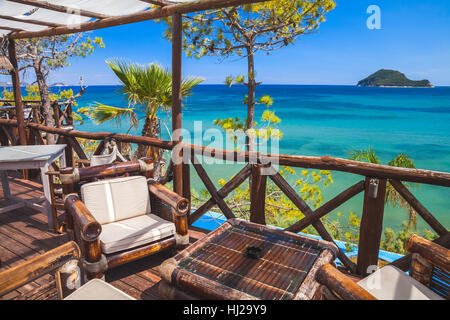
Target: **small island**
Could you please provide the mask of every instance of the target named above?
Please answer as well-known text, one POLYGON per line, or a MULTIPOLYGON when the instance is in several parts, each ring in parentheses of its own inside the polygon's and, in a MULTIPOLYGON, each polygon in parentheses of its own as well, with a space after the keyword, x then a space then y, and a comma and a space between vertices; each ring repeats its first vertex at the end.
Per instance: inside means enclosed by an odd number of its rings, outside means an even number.
POLYGON ((54 83, 49 86, 53 87, 63 87, 68 86, 67 84, 60 82, 56 82, 58 83, 54 83))
POLYGON ((357 86, 368 87, 434 87, 429 80, 424 80, 416 81, 408 79, 404 74, 398 71, 385 69, 381 69, 376 72, 362 80, 358 82, 357 86))

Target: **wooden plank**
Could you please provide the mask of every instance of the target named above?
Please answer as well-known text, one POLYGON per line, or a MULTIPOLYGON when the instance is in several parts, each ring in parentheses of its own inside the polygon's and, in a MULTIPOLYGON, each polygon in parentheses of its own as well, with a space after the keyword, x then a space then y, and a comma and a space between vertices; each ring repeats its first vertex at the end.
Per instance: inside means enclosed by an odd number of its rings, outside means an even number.
POLYGON ((411 206, 430 226, 433 230, 441 236, 447 233, 447 229, 423 206, 420 202, 400 181, 394 180, 389 180, 390 183, 394 188, 411 206))
POLYGON ((253 222, 264 225, 266 224, 265 215, 265 201, 266 191, 267 175, 263 175, 264 166, 260 164, 252 165, 251 183, 250 198, 251 205, 250 206, 250 221, 253 222))
POLYGON ((376 198, 370 197, 369 187, 371 179, 373 178, 367 177, 365 181, 365 188, 363 210, 360 227, 359 244, 358 249, 357 272, 361 275, 366 275, 370 273, 368 268, 373 266, 378 267, 378 256, 382 233, 384 209, 386 193, 386 180, 378 180, 378 189, 376 198))

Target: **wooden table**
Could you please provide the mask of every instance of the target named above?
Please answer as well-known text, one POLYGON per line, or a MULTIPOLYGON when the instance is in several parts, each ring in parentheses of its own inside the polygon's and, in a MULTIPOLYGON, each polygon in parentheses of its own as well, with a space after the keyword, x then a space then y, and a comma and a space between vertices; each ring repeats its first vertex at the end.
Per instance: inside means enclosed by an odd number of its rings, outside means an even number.
POLYGON ((271 227, 264 226, 238 219, 229 219, 221 226, 176 255, 162 263, 160 269, 162 280, 160 284, 160 294, 166 298, 171 299, 191 297, 201 298, 238 300, 243 299, 261 299, 265 300, 280 299, 293 300, 302 299, 309 300, 313 298, 319 286, 315 279, 316 271, 323 265, 333 261, 338 251, 337 247, 332 243, 303 236, 271 227), (249 256, 248 249, 257 252, 256 256, 249 256))
POLYGON ((11 211, 25 206, 41 210, 47 214, 49 227, 54 228, 51 206, 49 183, 47 175, 45 174, 48 170, 49 165, 63 155, 66 145, 59 144, 57 145, 41 145, 19 146, 4 146, 0 147, 0 174, 3 190, 3 198, 11 200, 16 203, 5 207, 0 208, 0 213, 11 211), (10 192, 7 170, 16 170, 19 169, 41 169, 41 178, 44 191, 44 196, 39 198, 27 199, 23 199, 13 195, 10 192))

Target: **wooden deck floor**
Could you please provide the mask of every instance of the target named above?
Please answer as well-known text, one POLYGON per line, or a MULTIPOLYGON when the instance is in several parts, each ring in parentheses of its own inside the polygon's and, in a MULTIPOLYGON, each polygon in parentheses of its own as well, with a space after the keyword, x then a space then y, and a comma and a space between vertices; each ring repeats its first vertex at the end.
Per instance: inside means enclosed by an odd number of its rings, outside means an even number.
MULTIPOLYGON (((5 213, 0 214, 0 272, 8 268, 56 247, 68 241, 68 235, 51 232, 48 228, 46 214, 32 209, 22 208, 5 213)), ((106 273, 106 281, 137 299, 143 299, 147 300, 162 299, 158 293, 158 285, 160 278, 157 268, 163 261, 171 256, 171 252, 165 251, 113 269, 106 273)), ((1 300, 18 299, 27 299, 42 288, 55 286, 53 276, 45 276, 25 286, 0 298, 1 300)), ((10 184, 12 194, 25 198, 37 197, 42 195, 42 188, 40 184, 26 180, 11 177, 10 184)), ((198 231, 190 230, 191 242, 201 237, 204 233, 198 231)), ((4 192, 0 191, 0 207, 8 203, 2 198, 4 192)), ((56 290, 51 294, 46 296, 47 299, 56 299, 56 290)))

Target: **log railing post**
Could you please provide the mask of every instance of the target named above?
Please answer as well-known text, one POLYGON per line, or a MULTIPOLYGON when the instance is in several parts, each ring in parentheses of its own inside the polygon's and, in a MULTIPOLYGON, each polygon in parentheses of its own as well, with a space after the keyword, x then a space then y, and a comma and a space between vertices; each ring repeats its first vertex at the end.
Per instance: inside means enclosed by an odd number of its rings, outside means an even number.
MULTIPOLYGON (((181 131, 182 125, 181 106, 182 92, 181 94, 182 76, 181 70, 182 68, 182 18, 181 14, 174 14, 172 17, 172 134, 174 147, 181 142, 181 131)), ((183 166, 180 160, 183 156, 181 148, 174 148, 173 152, 177 152, 179 153, 171 156, 180 157, 174 164, 174 176, 173 187, 175 192, 180 195, 183 195, 183 166)))
POLYGON ((12 79, 12 84, 13 88, 16 117, 18 126, 19 142, 20 145, 26 145, 25 125, 24 120, 23 105, 20 86, 19 73, 15 44, 14 40, 10 39, 9 38, 8 45, 9 59, 11 64, 13 68, 10 72, 12 79))
POLYGON ((260 164, 252 165, 252 170, 251 179, 252 179, 250 195, 250 221, 256 223, 266 225, 265 214, 265 200, 266 188, 267 176, 262 174, 264 166, 260 164))
POLYGON ((359 244, 358 252, 357 269, 358 274, 363 275, 368 274, 371 266, 378 267, 378 256, 382 233, 383 220, 386 191, 386 180, 382 179, 378 180, 366 176, 363 209, 360 227, 359 244))
POLYGON ((52 101, 51 103, 53 111, 53 115, 56 127, 59 128, 61 127, 61 119, 60 110, 57 101, 52 101))
POLYGON ((182 170, 183 168, 183 197, 189 200, 189 206, 188 215, 190 215, 191 211, 191 200, 190 173, 190 168, 189 163, 183 163, 182 170))

